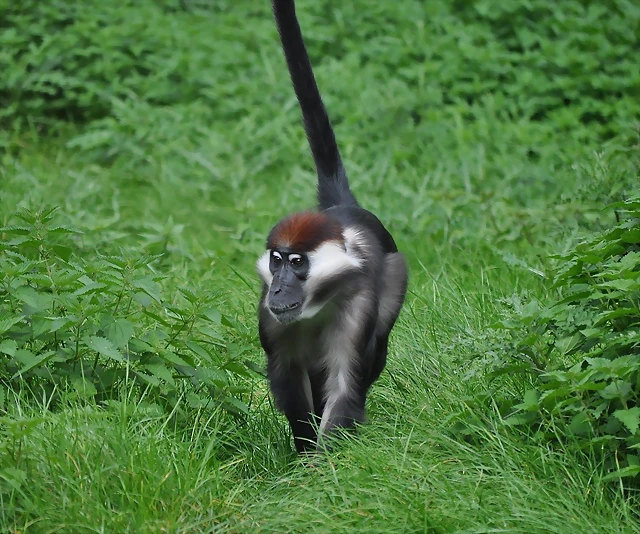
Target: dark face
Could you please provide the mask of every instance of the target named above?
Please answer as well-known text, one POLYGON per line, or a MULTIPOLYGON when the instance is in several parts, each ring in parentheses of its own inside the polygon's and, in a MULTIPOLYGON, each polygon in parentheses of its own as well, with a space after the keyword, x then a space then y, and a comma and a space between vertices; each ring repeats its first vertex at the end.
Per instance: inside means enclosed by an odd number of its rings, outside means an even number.
POLYGON ((277 317, 280 322, 290 322, 296 319, 301 312, 304 300, 303 283, 307 278, 309 267, 308 257, 304 254, 295 253, 288 250, 280 249, 271 252, 269 269, 273 276, 268 296, 269 309, 277 317))

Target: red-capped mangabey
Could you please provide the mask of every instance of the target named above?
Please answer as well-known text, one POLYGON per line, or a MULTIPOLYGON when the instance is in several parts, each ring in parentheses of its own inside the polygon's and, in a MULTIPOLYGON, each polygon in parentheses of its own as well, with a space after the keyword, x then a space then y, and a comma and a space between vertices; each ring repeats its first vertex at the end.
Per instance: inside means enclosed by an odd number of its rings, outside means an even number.
POLYGON ((291 427, 297 452, 317 448, 320 439, 338 428, 350 428, 364 419, 366 394, 385 366, 389 336, 404 302, 408 277, 406 264, 392 237, 375 215, 360 207, 350 188, 330 121, 319 93, 296 15, 293 0, 272 0, 274 14, 294 89, 301 108, 306 133, 317 170, 319 211, 293 214, 278 223, 269 234, 264 255, 258 261, 257 268, 264 283, 259 309, 259 329, 261 343, 266 353, 268 378, 277 407, 286 415, 291 427))

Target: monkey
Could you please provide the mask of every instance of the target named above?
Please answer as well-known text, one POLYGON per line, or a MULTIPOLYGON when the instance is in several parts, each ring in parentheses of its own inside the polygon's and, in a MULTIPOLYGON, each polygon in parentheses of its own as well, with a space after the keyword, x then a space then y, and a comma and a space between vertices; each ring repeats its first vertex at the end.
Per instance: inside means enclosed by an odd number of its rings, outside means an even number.
POLYGON ((257 270, 262 282, 262 291, 258 308, 259 338, 267 360, 267 376, 276 407, 288 420, 297 453, 308 453, 328 447, 328 439, 339 432, 352 430, 365 419, 365 408, 367 392, 386 366, 389 337, 404 304, 408 281, 407 263, 390 233, 375 215, 361 206, 352 192, 330 119, 319 91, 297 17, 294 0, 272 0, 272 7, 291 81, 301 110, 304 128, 317 173, 317 210, 297 212, 285 217, 272 228, 266 240, 266 250, 257 261, 257 270))

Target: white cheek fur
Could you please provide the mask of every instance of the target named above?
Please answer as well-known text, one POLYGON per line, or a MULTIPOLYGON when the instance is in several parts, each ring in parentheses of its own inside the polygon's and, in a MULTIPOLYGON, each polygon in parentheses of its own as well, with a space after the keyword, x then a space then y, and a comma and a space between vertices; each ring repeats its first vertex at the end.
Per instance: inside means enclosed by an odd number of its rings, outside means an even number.
POLYGON ((269 268, 271 251, 267 250, 259 259, 257 262, 256 267, 259 274, 263 280, 267 285, 271 284, 273 277, 271 273, 269 268))
POLYGON ((329 242, 323 244, 314 251, 309 254, 310 267, 308 277, 305 288, 307 295, 311 295, 320 284, 336 276, 352 270, 360 270, 364 260, 349 253, 350 247, 348 241, 346 249, 340 243, 334 242, 329 242))
POLYGON ((346 271, 359 268, 361 264, 361 259, 349 255, 341 244, 337 243, 325 243, 313 252, 309 254, 310 265, 308 281, 313 282, 321 282, 346 271))

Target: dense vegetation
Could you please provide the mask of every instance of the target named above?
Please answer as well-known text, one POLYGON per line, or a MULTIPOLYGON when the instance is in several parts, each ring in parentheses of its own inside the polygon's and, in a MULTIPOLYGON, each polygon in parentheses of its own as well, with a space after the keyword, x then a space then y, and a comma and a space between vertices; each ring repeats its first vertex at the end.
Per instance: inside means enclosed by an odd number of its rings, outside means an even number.
POLYGON ((638 532, 637 485, 640 466, 640 188, 638 130, 640 118, 640 7, 627 0, 598 4, 585 0, 520 0, 501 6, 484 0, 445 2, 299 1, 299 16, 357 196, 389 226, 411 267, 410 294, 392 339, 389 366, 369 396, 369 424, 330 455, 304 465, 293 457, 287 426, 270 404, 256 329, 257 277, 253 268, 269 228, 284 212, 314 204, 314 173, 268 3, 185 0, 49 2, 0 0, 0 531, 231 532, 638 532))

